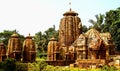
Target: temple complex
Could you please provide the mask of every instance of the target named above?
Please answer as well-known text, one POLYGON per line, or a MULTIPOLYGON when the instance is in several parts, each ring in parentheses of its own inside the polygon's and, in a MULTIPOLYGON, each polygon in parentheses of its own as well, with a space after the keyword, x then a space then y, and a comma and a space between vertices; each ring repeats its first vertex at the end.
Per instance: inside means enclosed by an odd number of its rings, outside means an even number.
POLYGON ((48 46, 47 58, 46 62, 51 65, 60 65, 64 66, 67 65, 72 64, 77 67, 86 68, 96 65, 95 66, 103 65, 108 63, 110 59, 109 60, 110 55, 114 55, 115 53, 115 46, 112 40, 111 34, 107 32, 108 33, 101 33, 95 29, 93 28, 92 28, 85 33, 82 33, 82 25, 81 20, 78 16, 78 13, 75 12, 70 9, 69 11, 64 13, 63 16, 65 16, 61 19, 59 29, 59 37, 58 41, 53 38, 49 41, 48 46))
POLYGON ((23 43, 23 62, 34 62, 36 58, 36 50, 35 43, 32 38, 32 35, 31 37, 29 33, 29 36, 26 37, 23 43))

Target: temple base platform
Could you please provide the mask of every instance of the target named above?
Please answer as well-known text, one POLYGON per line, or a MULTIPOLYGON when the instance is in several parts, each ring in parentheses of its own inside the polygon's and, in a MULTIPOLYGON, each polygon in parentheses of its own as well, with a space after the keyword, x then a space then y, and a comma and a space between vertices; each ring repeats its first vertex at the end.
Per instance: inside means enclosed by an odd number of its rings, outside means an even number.
POLYGON ((73 63, 75 63, 75 60, 60 60, 52 61, 46 60, 46 63, 48 63, 48 65, 59 66, 68 66, 73 63))

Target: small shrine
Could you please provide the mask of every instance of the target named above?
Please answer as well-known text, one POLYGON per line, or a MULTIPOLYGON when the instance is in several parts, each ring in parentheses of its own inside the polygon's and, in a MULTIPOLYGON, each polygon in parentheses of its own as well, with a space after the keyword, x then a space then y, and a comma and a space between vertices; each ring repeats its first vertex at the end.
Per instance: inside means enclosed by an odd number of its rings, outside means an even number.
POLYGON ((23 43, 23 62, 34 62, 36 58, 36 50, 35 43, 32 38, 32 35, 31 37, 29 33, 29 36, 26 37, 23 43))
POLYGON ((58 56, 59 53, 58 44, 56 39, 55 38, 51 38, 49 43, 48 44, 48 49, 47 53, 48 51, 47 55, 48 53, 47 57, 48 59, 47 60, 51 61, 55 61, 59 59, 58 57, 59 55, 58 56))
POLYGON ((11 58, 15 58, 17 61, 21 61, 22 55, 22 47, 20 43, 20 40, 18 34, 14 33, 9 40, 8 43, 7 56, 7 57, 11 58))
POLYGON ((5 60, 6 58, 6 49, 4 43, 0 43, 0 62, 5 60))
POLYGON ((83 68, 94 66, 98 66, 106 64, 109 62, 109 55, 114 55, 115 53, 114 49, 115 47, 114 43, 112 41, 110 33, 100 33, 95 29, 93 28, 89 30, 84 34, 81 34, 79 37, 73 44, 76 48, 77 58, 75 64, 79 67, 83 67, 83 68))

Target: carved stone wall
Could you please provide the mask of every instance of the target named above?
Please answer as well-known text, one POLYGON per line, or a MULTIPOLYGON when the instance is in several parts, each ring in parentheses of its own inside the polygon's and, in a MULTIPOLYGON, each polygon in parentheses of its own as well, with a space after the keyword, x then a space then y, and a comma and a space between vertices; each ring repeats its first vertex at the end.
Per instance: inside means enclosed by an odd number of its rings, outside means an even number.
POLYGON ((9 38, 8 45, 7 56, 11 58, 15 58, 18 62, 19 61, 21 60, 22 48, 20 44, 20 40, 18 34, 13 34, 10 39, 9 38))
POLYGON ((70 46, 78 37, 82 32, 81 28, 82 30, 82 24, 80 18, 79 19, 78 14, 73 11, 72 12, 71 10, 63 14, 64 17, 61 19, 59 29, 59 45, 61 46, 63 44, 67 45, 65 46, 70 46))
POLYGON ((87 39, 85 35, 83 34, 81 34, 77 40, 74 40, 76 41, 72 44, 76 47, 77 59, 77 60, 82 59, 87 59, 88 54, 87 51, 88 53, 87 43, 87 39))
POLYGON ((23 62, 34 62, 36 57, 36 51, 35 42, 33 41, 31 36, 29 36, 31 35, 27 36, 23 43, 23 62))

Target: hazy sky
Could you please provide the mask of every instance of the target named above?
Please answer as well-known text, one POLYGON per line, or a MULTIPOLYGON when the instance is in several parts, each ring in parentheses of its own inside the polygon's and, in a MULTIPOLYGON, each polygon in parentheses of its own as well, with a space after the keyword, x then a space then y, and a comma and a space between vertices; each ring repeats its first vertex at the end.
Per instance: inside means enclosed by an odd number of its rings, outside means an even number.
POLYGON ((63 12, 64 14, 67 10, 68 12, 70 7, 69 4, 69 2, 71 2, 71 6, 72 10, 78 13, 80 15, 77 15, 81 18, 83 26, 84 25, 88 25, 86 26, 92 25, 87 21, 90 19, 95 19, 95 15, 101 13, 101 14, 105 14, 105 12, 111 10, 111 9, 115 9, 119 7, 120 7, 120 0, 0 0, 0 32, 2 32, 4 30, 12 30, 16 29, 19 33, 26 36, 30 33, 33 35, 38 32, 41 31, 43 32, 54 25, 56 26, 56 30, 57 29, 59 28, 59 24, 60 20, 63 16, 63 12))

